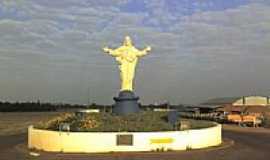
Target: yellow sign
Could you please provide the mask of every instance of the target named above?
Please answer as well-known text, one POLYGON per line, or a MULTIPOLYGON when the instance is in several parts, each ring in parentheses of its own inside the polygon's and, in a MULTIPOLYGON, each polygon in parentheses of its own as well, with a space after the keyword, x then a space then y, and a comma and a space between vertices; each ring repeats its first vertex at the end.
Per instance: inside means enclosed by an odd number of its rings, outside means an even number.
POLYGON ((164 144, 173 143, 174 139, 172 138, 152 138, 154 139, 150 139, 150 143, 153 144, 164 144))

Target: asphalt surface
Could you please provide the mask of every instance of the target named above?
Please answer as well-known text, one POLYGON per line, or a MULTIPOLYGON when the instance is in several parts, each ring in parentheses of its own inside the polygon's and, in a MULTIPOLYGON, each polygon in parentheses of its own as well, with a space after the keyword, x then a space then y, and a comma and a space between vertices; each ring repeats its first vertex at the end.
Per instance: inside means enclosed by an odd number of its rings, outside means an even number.
POLYGON ((11 136, 0 136, 0 159, 3 160, 26 160, 40 160, 54 159, 61 160, 82 160, 86 159, 97 160, 145 160, 143 159, 152 160, 217 160, 270 160, 270 132, 252 132, 257 129, 250 128, 250 130, 238 128, 239 129, 235 129, 223 130, 223 137, 234 140, 235 144, 227 148, 217 149, 195 150, 190 151, 172 152, 165 152, 161 153, 157 152, 151 153, 124 153, 102 154, 71 154, 51 153, 47 153, 41 152, 39 157, 30 156, 26 148, 27 139, 26 134, 17 135, 11 136), (18 149, 18 146, 24 146, 25 149, 18 149))
POLYGON ((19 159, 25 160, 25 154, 17 151, 16 148, 16 147, 18 144, 27 143, 27 135, 25 134, 18 134, 20 135, 4 136, 0 136, 0 160, 14 160, 12 159, 21 160, 19 159))

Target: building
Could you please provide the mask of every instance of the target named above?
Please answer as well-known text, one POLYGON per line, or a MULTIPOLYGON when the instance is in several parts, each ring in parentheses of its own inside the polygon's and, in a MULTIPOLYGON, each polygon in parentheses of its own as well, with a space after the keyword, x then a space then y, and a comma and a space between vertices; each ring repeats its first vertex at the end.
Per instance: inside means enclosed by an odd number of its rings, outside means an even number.
POLYGON ((270 111, 270 97, 268 96, 244 96, 242 97, 237 97, 219 98, 211 99, 203 103, 202 102, 202 106, 212 108, 214 108, 215 111, 231 112, 235 112, 256 113, 261 114, 270 111))

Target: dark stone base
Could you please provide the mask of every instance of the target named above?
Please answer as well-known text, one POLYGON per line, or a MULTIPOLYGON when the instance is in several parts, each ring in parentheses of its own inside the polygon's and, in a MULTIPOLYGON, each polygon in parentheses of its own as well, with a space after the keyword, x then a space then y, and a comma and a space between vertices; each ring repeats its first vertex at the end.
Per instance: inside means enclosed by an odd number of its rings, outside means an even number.
POLYGON ((137 113, 140 111, 139 105, 138 103, 139 97, 136 97, 134 93, 131 91, 121 91, 118 97, 114 97, 115 103, 114 107, 113 105, 112 113, 116 115, 120 115, 121 116, 130 114, 137 113))

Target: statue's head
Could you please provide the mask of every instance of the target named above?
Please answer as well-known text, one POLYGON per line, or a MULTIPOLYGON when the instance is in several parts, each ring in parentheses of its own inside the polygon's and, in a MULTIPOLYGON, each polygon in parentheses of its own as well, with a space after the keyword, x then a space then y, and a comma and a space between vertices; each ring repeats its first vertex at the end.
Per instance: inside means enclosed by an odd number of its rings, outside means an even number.
POLYGON ((126 36, 124 41, 123 44, 125 46, 132 46, 132 41, 130 37, 128 36, 126 36))

